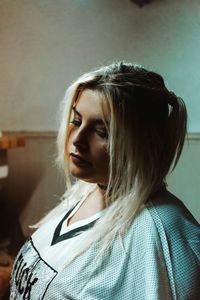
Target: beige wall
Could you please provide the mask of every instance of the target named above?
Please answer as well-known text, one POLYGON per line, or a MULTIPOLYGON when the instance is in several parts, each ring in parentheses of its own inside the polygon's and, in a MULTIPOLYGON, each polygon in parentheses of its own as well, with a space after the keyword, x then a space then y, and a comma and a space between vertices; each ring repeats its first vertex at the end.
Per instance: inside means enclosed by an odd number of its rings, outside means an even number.
POLYGON ((58 126, 56 115, 60 101, 63 97, 67 86, 82 73, 103 64, 116 60, 125 60, 140 63, 159 72, 164 75, 170 88, 185 99, 189 113, 189 126, 190 132, 200 132, 200 123, 199 119, 200 111, 199 99, 200 91, 200 61, 199 57, 200 49, 200 25, 199 18, 200 0, 155 0, 141 9, 129 0, 16 0, 0 0, 0 74, 1 90, 0 109, 2 113, 0 119, 0 130, 32 130, 36 131, 57 130, 58 126))
POLYGON ((19 218, 25 235, 29 235, 32 231, 27 227, 36 222, 59 201, 60 197, 64 191, 64 180, 58 171, 55 164, 56 150, 56 137, 55 133, 43 133, 27 133, 26 142, 26 146, 23 148, 12 149, 8 151, 8 155, 9 175, 1 193, 1 201, 5 201, 5 223, 15 224, 16 218, 19 218))
POLYGON ((200 134, 192 134, 194 135, 189 135, 189 139, 186 143, 181 157, 179 162, 177 166, 173 172, 169 177, 168 181, 169 185, 169 189, 177 195, 186 205, 190 209, 194 215, 200 223, 200 134))

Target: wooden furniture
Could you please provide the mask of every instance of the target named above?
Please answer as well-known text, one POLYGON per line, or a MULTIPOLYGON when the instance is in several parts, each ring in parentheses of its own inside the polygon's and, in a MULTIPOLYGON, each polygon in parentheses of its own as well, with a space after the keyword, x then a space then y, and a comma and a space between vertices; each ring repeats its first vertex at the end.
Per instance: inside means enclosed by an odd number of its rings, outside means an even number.
POLYGON ((1 187, 1 182, 3 178, 6 178, 8 174, 7 157, 7 151, 10 149, 12 149, 25 146, 25 137, 24 135, 12 134, 7 134, 0 136, 0 185, 1 187))
POLYGON ((9 287, 10 280, 10 276, 12 269, 12 267, 14 259, 9 255, 7 253, 3 248, 1 250, 1 244, 0 247, 0 298, 1 300, 4 296, 9 287))
MULTIPOLYGON (((25 135, 11 134, 0 135, 0 191, 5 182, 6 178, 8 175, 8 159, 7 161, 8 156, 8 152, 10 149, 14 149, 20 147, 24 147, 25 145, 25 135)), ((8 253, 7 248, 10 244, 9 239, 6 244, 5 241, 0 241, 0 299, 2 299, 7 291, 8 291, 8 289, 10 278, 11 268, 12 270, 13 259, 8 253)), ((0 208, 2 204, 2 201, 0 201, 0 208)))
POLYGON ((12 148, 23 147, 25 146, 25 137, 24 135, 14 134, 2 134, 4 135, 0 136, 0 150, 7 150, 12 148))

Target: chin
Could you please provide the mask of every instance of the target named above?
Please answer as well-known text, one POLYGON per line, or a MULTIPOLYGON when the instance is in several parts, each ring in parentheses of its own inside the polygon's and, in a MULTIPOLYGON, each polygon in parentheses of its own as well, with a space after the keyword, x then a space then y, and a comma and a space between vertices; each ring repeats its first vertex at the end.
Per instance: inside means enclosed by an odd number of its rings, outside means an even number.
POLYGON ((91 178, 87 178, 89 177, 85 174, 82 173, 84 172, 79 172, 71 170, 70 169, 70 173, 74 178, 82 180, 88 182, 94 183, 94 182, 91 178))
POLYGON ((84 181, 88 183, 97 184, 98 182, 98 180, 92 177, 90 177, 84 174, 81 174, 77 172, 70 172, 70 173, 74 178, 84 181))

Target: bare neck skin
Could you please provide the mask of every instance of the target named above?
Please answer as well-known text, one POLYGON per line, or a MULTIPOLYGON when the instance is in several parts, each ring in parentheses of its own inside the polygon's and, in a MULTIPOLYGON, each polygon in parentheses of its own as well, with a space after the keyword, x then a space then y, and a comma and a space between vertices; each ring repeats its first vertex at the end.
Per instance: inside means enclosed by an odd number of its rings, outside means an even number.
POLYGON ((99 212, 105 208, 104 195, 105 191, 103 190, 98 186, 97 187, 94 191, 89 194, 85 200, 81 205, 74 215, 69 219, 67 224, 68 226, 76 222, 90 217, 99 212))

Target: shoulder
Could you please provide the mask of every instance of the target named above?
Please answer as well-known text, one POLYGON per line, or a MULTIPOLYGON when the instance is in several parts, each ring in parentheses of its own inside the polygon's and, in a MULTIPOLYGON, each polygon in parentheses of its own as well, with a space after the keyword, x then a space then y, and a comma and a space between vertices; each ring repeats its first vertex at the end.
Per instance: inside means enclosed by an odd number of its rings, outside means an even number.
POLYGON ((185 206, 182 201, 166 190, 156 197, 152 199, 146 204, 146 208, 151 217, 153 222, 157 229, 160 235, 164 234, 171 238, 177 238, 184 239, 182 238, 197 240, 200 242, 200 226, 188 209, 185 206))
POLYGON ((160 238, 163 234, 170 239, 174 237, 182 239, 184 238, 191 239, 195 239, 200 241, 200 225, 183 203, 182 201, 168 191, 164 190, 154 197, 151 198, 144 206, 138 214, 136 218, 132 222, 130 231, 135 234, 137 233, 144 236, 146 233, 154 236, 157 234, 160 238))
POLYGON ((143 209, 133 221, 129 231, 129 250, 134 260, 138 262, 138 257, 145 261, 149 273, 163 276, 166 269, 166 277, 173 295, 179 295, 181 299, 194 299, 200 292, 199 282, 200 280, 200 226, 182 202, 168 191, 164 191, 163 193, 152 199, 146 205, 143 209))
POLYGON ((129 232, 129 239, 133 241, 138 240, 149 243, 158 245, 160 251, 168 255, 170 260, 172 259, 177 262, 188 258, 188 264, 192 255, 194 262, 200 267, 200 225, 182 202, 182 201, 166 190, 161 193, 147 202, 145 206, 134 220, 131 225, 129 232))

